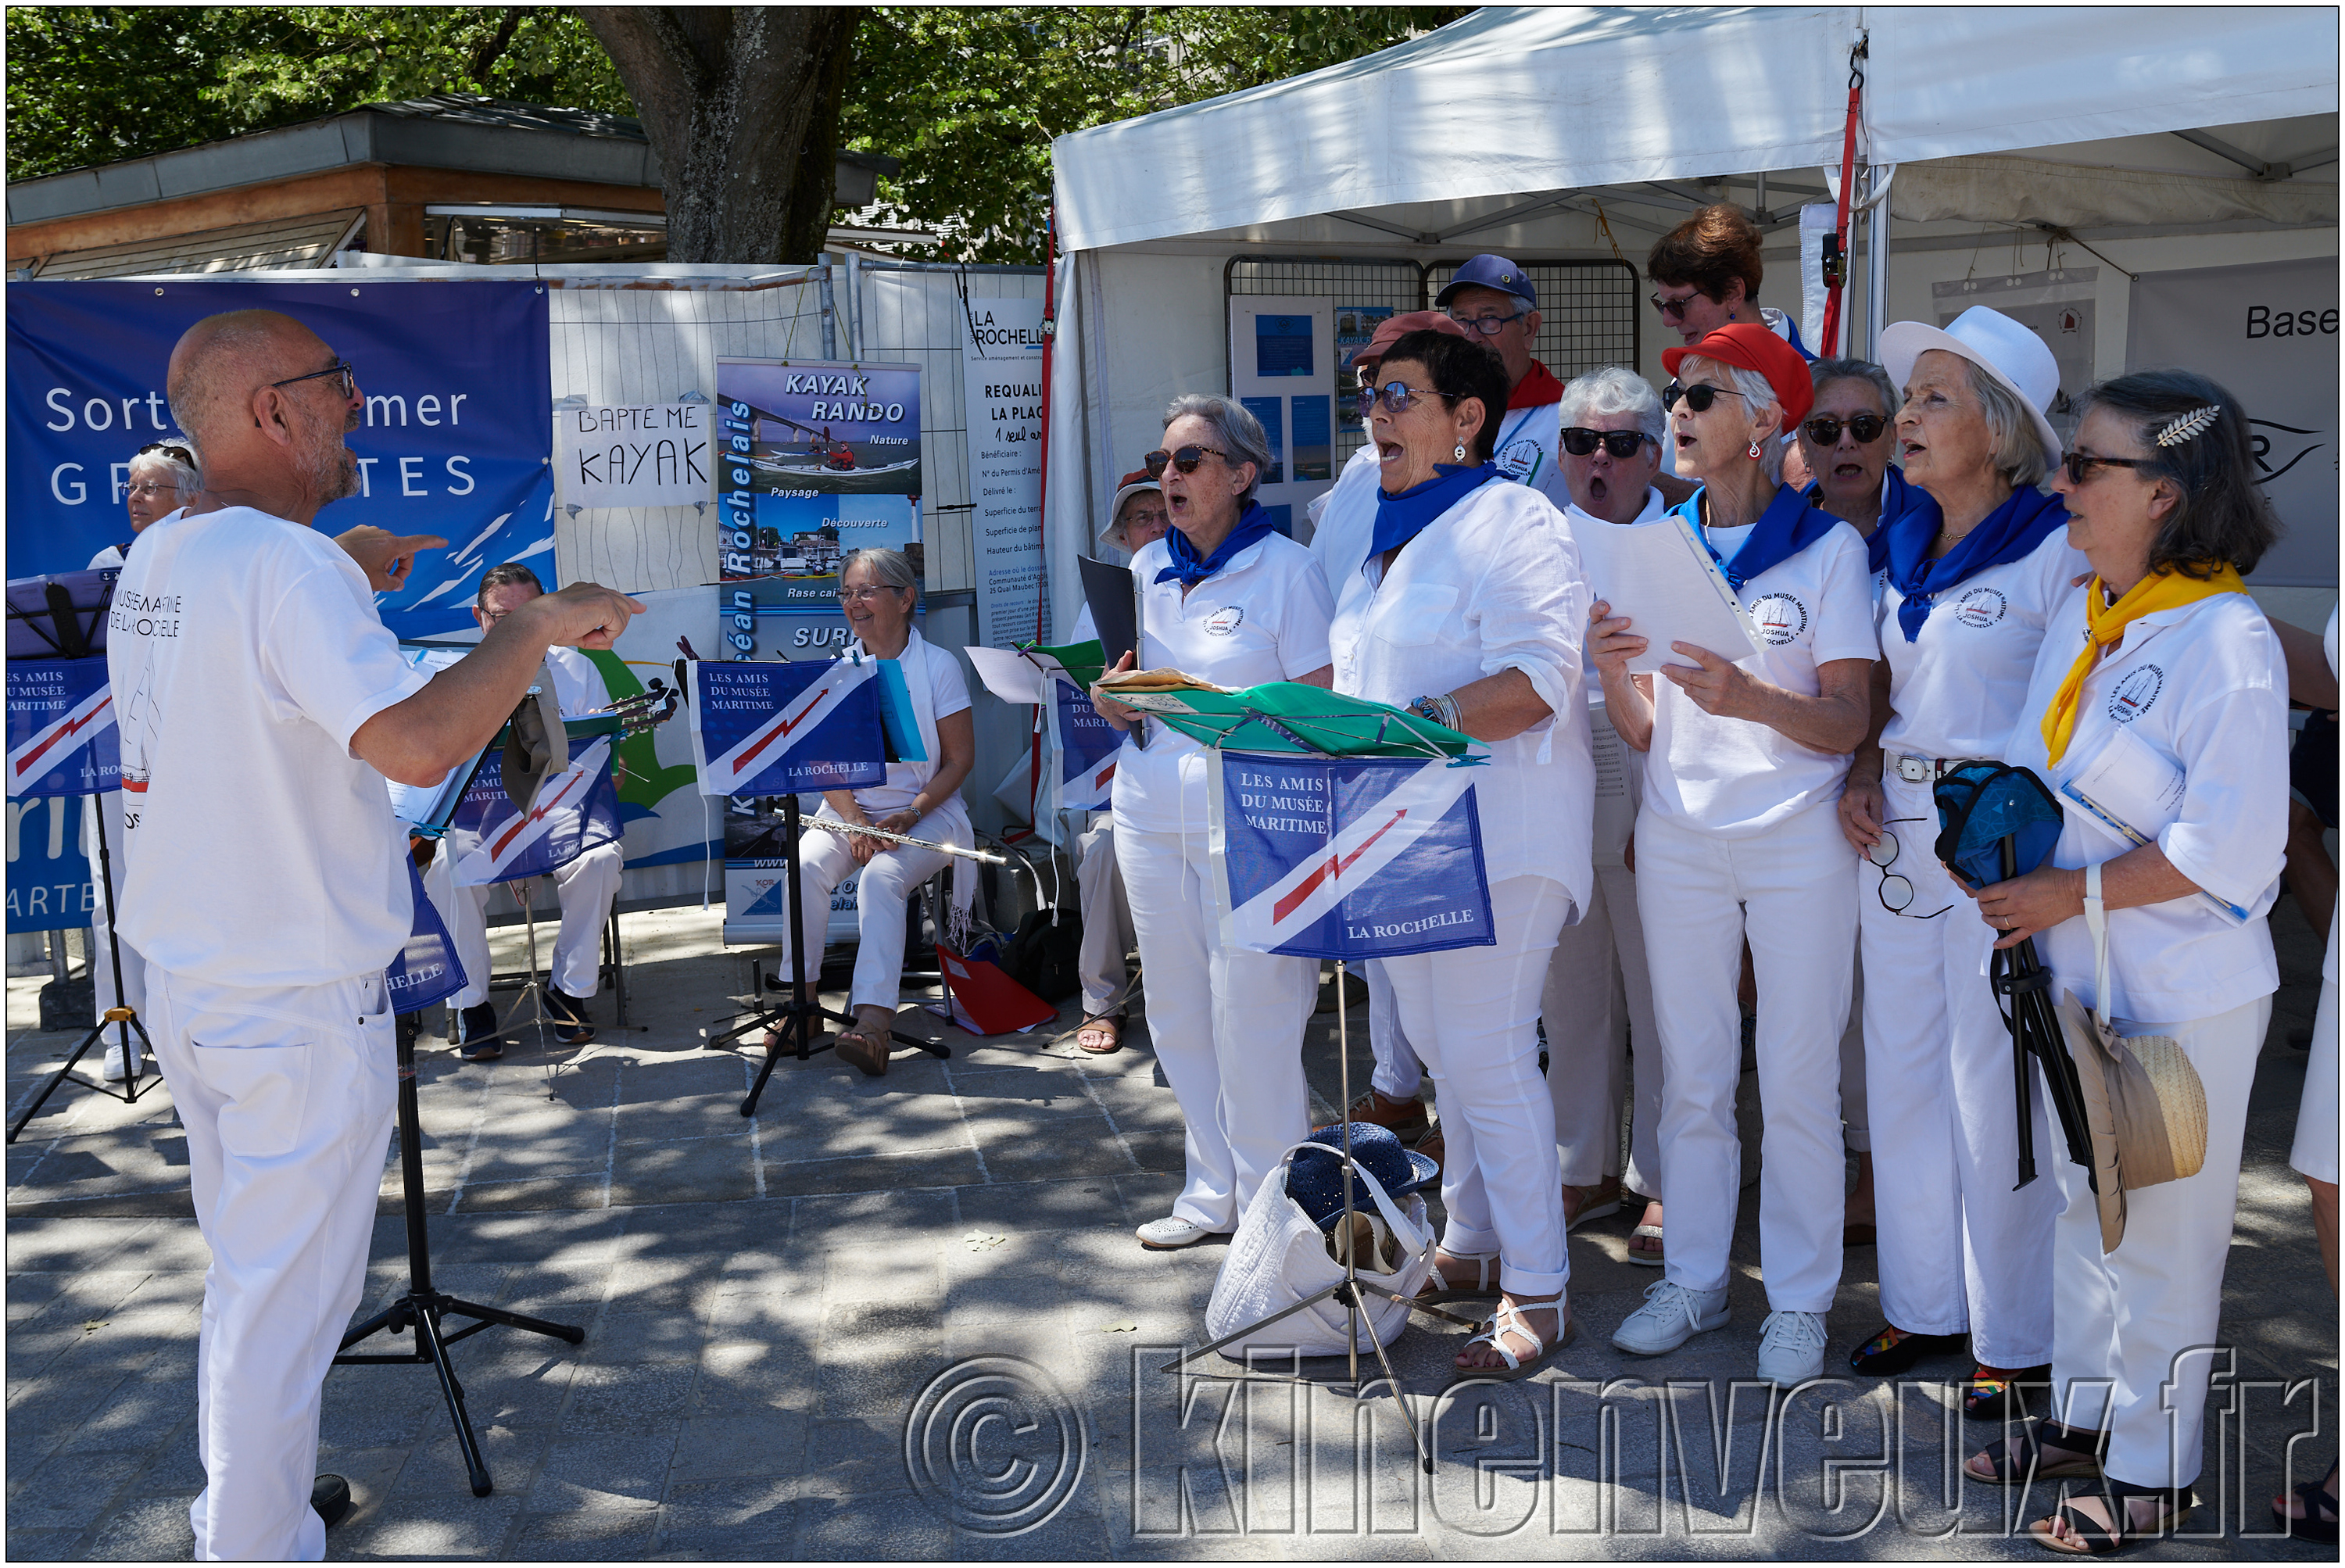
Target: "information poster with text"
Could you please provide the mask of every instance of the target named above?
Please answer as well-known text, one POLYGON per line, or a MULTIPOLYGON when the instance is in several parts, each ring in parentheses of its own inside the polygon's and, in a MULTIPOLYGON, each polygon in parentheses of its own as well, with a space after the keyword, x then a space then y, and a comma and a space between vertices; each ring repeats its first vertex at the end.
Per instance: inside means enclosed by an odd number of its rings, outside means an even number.
MULTIPOLYGON (((1334 300, 1323 298, 1256 296, 1230 299, 1231 392, 1262 423, 1272 455, 1256 496, 1281 531, 1293 535, 1310 501, 1331 486, 1335 474, 1335 367, 1346 345, 1334 300)), ((1352 335, 1365 343, 1359 310, 1346 308, 1352 335)))
POLYGON ((918 498, 921 494, 919 367, 913 365, 730 360, 716 361, 720 573, 723 579, 780 578, 791 606, 834 613, 840 558, 858 548, 898 548, 910 557, 916 575, 924 572, 918 498))
POLYGON ((980 641, 994 647, 1048 637, 1047 610, 1039 611, 1043 565, 1041 453, 1044 409, 1041 398, 1041 320, 1044 301, 1038 298, 970 300, 963 345, 969 467, 980 641))

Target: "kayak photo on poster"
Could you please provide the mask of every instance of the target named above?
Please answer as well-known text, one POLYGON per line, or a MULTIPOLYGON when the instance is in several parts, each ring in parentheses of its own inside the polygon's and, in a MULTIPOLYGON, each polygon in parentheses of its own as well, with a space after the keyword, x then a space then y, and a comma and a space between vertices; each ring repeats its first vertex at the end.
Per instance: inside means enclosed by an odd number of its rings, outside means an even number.
POLYGON ((918 496, 921 494, 919 367, 916 365, 717 360, 717 408, 720 573, 724 580, 775 576, 793 580, 792 596, 809 608, 834 608, 838 559, 857 548, 881 546, 903 550, 922 570, 918 496))

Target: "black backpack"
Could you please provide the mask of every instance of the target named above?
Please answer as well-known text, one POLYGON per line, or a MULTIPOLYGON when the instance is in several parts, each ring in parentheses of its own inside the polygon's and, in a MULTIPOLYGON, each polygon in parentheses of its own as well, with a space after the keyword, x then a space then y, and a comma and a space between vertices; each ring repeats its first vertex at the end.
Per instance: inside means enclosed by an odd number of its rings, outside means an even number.
POLYGON ((1013 980, 1044 1002, 1057 1004, 1080 991, 1079 954, 1082 937, 1080 915, 1071 909, 1041 908, 1028 913, 1000 949, 1000 968, 1013 980))

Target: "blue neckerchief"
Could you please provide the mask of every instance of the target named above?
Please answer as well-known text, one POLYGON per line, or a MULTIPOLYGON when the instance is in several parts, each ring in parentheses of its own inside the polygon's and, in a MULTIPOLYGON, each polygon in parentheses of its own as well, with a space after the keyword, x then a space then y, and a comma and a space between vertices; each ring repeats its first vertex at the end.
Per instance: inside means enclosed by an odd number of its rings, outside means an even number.
POLYGON ((1782 485, 1731 562, 1719 555, 1700 520, 1700 504, 1706 486, 1671 511, 1689 519, 1697 535, 1736 592, 1770 568, 1795 555, 1830 533, 1842 520, 1811 506, 1805 498, 1787 485, 1782 485))
POLYGON ((1159 583, 1178 579, 1186 588, 1212 577, 1240 552, 1277 531, 1267 511, 1257 502, 1250 502, 1233 530, 1207 557, 1198 557, 1189 538, 1175 525, 1163 535, 1172 564, 1159 571, 1154 580, 1159 583))
POLYGON ((2059 498, 2031 488, 2019 488, 1941 558, 1931 559, 1927 552, 1944 523, 1936 501, 1917 486, 1904 485, 1906 504, 1895 514, 1890 511, 1890 494, 1884 482, 1883 519, 1869 541, 1869 561, 1874 572, 1884 570, 1902 596, 1897 617, 1908 643, 1915 642, 1937 596, 1986 568, 2025 558, 2053 531, 2066 523, 2067 515, 2059 498))
POLYGON ((1376 520, 1369 550, 1372 559, 1406 543, 1482 484, 1505 477, 1493 462, 1476 466, 1435 464, 1436 476, 1393 495, 1378 491, 1376 520))
MULTIPOLYGON (((1886 562, 1885 545, 1889 524, 1916 505, 1926 505, 1934 511, 1935 502, 1925 493, 1904 480, 1900 468, 1893 463, 1885 465, 1880 496, 1880 507, 1874 528, 1867 537, 1869 574, 1881 572, 1886 562)), ((1812 482, 1802 494, 1811 505, 1822 510, 1821 482, 1812 482)))

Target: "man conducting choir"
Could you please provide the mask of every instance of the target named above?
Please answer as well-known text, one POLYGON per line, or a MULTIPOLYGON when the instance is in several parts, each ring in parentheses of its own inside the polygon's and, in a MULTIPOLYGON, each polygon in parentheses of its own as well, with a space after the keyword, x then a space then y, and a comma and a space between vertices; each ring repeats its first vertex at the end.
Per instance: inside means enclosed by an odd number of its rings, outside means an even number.
POLYGON ((347 1486, 313 1482, 322 1380, 360 1294, 395 1098, 395 1047, 382 972, 410 936, 413 912, 385 778, 426 786, 487 745, 555 644, 605 647, 642 606, 611 590, 582 584, 521 606, 460 663, 430 677, 409 664, 379 618, 370 587, 420 543, 376 533, 370 566, 310 524, 322 506, 359 490, 356 461, 343 443, 365 407, 352 368, 293 318, 248 310, 198 321, 173 350, 167 380, 172 414, 195 444, 207 486, 182 517, 140 538, 117 584, 107 657, 114 690, 130 694, 120 725, 126 813, 121 935, 146 955, 151 1041, 186 1133, 194 1211, 210 1250, 198 1361, 197 1449, 208 1482, 189 1509, 196 1558, 321 1559, 327 1519, 348 1510, 347 1486))
MULTIPOLYGON (((621 886, 624 846, 614 840, 585 850, 553 871, 563 916, 552 957, 546 1003, 557 1039, 566 1044, 584 1043, 594 1035, 584 1005, 599 989, 600 933, 621 886)), ((467 1061, 484 1062, 501 1057, 503 1044, 489 994, 491 966, 484 911, 494 884, 458 888, 452 876, 459 846, 446 837, 424 880, 427 891, 448 926, 468 983, 449 1003, 462 1015, 461 1053, 467 1061)), ((608 707, 611 699, 604 676, 590 658, 572 648, 553 648, 544 661, 563 718, 575 718, 608 707)), ((472 613, 484 633, 544 591, 533 571, 518 562, 492 567, 482 579, 472 613)))

